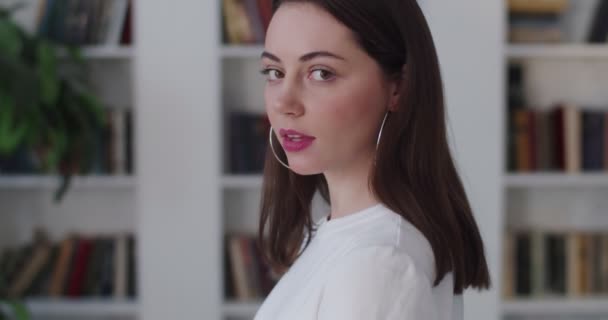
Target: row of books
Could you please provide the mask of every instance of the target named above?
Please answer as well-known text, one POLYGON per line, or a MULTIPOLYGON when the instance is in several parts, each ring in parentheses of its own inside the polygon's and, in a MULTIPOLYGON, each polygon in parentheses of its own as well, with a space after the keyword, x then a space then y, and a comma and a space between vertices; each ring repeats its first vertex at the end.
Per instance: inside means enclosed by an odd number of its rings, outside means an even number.
POLYGON ((222 0, 223 25, 223 42, 230 44, 242 44, 263 43, 265 36, 272 14, 272 5, 271 0, 222 0))
MULTIPOLYGON (((88 155, 82 154, 90 160, 88 167, 72 166, 69 170, 75 173, 82 174, 109 175, 121 175, 134 173, 134 143, 133 110, 129 108, 107 108, 103 110, 105 123, 94 130, 94 136, 95 146, 92 154, 88 155)), ((40 153, 23 147, 16 150, 12 155, 0 155, 0 174, 51 174, 55 172, 49 172, 40 166, 41 158, 40 153)))
POLYGON ((105 116, 105 124, 96 130, 96 150, 92 158, 91 174, 95 174, 104 175, 111 174, 115 175, 134 174, 134 111, 130 108, 104 108, 105 116))
POLYGON ((570 41, 579 42, 604 43, 608 41, 608 0, 583 1, 553 0, 540 0, 536 1, 522 0, 508 0, 509 28, 509 41, 513 43, 553 43, 570 41))
MULTIPOLYGON (((270 123, 266 115, 262 114, 245 112, 232 112, 229 116, 229 122, 227 127, 229 140, 229 149, 230 167, 229 169, 231 173, 262 173, 264 162, 269 137, 270 123)), ((281 148, 279 145, 275 147, 281 148)))
POLYGON ((132 0, 41 0, 36 23, 39 34, 61 43, 75 45, 118 45, 131 43, 131 32, 132 0))
POLYGON ((0 298, 15 298, 32 297, 47 298, 68 297, 72 298, 93 297, 132 298, 136 296, 136 278, 135 239, 132 233, 124 233, 112 235, 92 236, 77 234, 71 234, 59 242, 51 242, 43 231, 37 231, 33 242, 19 246, 5 249, 0 257, 0 298))
POLYGON ((279 277, 271 271, 269 265, 263 260, 255 237, 251 235, 241 234, 226 234, 225 239, 224 261, 225 265, 224 279, 225 295, 228 299, 241 301, 250 300, 258 300, 268 295, 277 282, 279 277))
POLYGON ((503 272, 504 281, 503 294, 505 298, 518 297, 571 297, 604 296, 608 293, 608 231, 585 232, 581 231, 563 231, 523 230, 515 231, 511 230, 505 234, 503 272))
POLYGON ((570 173, 598 171, 608 170, 608 111, 581 108, 572 104, 557 104, 546 110, 538 110, 522 108, 513 109, 509 110, 508 141, 508 170, 512 172, 547 171, 554 171, 570 173))

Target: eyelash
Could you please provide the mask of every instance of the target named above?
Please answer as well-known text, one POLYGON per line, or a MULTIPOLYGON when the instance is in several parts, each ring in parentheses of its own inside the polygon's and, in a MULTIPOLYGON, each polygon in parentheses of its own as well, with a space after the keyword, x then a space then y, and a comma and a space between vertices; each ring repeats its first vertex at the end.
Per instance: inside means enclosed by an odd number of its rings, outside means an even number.
MULTIPOLYGON (((335 74, 329 70, 322 68, 317 68, 312 70, 313 72, 316 71, 323 71, 329 73, 330 77, 330 79, 326 80, 322 80, 320 81, 327 82, 332 81, 334 77, 335 79, 335 74)), ((282 72, 275 68, 264 68, 260 70, 260 73, 265 76, 269 76, 267 75, 271 72, 270 71, 274 70, 280 73, 282 73, 282 72)), ((271 80, 266 80, 269 81, 273 81, 271 80)))
POLYGON ((271 72, 269 71, 275 70, 279 72, 281 72, 277 69, 273 68, 264 68, 260 70, 260 72, 262 75, 269 76, 267 75, 271 72))

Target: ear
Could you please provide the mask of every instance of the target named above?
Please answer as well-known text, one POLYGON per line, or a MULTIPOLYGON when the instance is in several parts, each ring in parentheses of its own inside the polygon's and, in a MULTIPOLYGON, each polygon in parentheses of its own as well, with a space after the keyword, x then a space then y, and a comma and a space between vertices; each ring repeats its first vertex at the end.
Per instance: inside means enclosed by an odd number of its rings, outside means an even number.
POLYGON ((397 111, 403 90, 403 87, 405 83, 405 64, 400 74, 394 77, 390 84, 390 92, 389 90, 390 95, 389 99, 388 110, 392 112, 397 111))

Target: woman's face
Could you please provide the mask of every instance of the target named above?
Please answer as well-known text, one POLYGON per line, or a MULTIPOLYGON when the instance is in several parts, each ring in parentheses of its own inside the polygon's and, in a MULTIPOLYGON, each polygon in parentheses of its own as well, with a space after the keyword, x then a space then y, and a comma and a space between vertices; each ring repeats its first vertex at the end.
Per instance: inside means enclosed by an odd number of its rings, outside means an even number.
POLYGON ((285 3, 279 8, 273 17, 267 32, 264 52, 261 59, 262 68, 266 74, 265 97, 266 110, 275 133, 287 155, 289 165, 293 171, 302 175, 323 173, 329 170, 344 170, 370 160, 373 155, 379 128, 391 98, 394 87, 383 74, 380 66, 359 47, 351 31, 328 13, 312 4, 304 3, 285 3))

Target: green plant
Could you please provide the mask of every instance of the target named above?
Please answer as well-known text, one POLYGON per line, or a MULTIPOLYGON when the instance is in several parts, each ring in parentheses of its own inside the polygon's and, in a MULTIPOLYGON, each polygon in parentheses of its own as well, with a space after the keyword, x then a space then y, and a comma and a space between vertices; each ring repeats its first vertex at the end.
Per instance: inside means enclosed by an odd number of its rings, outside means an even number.
POLYGON ((24 304, 20 302, 16 301, 0 300, 0 320, 10 319, 21 320, 27 320, 31 318, 24 304))
POLYGON ((73 174, 89 172, 95 143, 95 131, 105 121, 101 104, 86 86, 85 65, 78 46, 60 44, 50 39, 26 32, 11 19, 11 15, 24 5, 20 4, 8 8, 0 8, 0 156, 13 154, 21 146, 35 154, 41 172, 55 174, 61 176, 61 182, 55 193, 55 201, 60 201, 68 188, 73 174))

